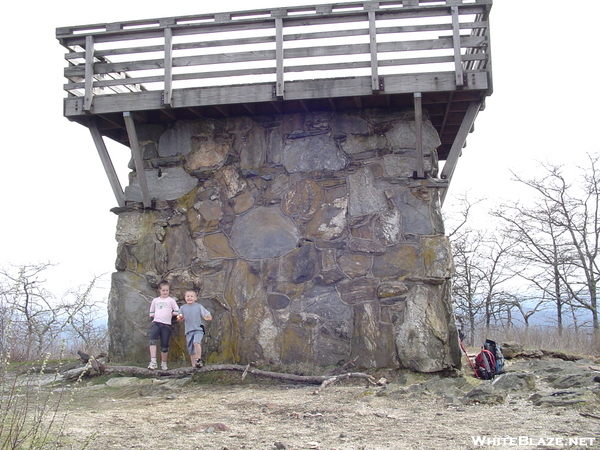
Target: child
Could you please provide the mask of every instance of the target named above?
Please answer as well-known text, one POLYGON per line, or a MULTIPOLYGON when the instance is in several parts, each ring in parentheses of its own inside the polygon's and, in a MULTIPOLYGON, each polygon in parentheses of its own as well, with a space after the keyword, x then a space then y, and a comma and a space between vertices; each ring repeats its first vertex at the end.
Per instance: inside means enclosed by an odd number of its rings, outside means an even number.
POLYGON ((185 292, 185 298, 186 304, 182 305, 180 309, 180 316, 178 316, 178 321, 184 321, 185 325, 185 332, 187 348, 190 355, 191 363, 192 367, 201 368, 203 365, 201 344, 204 334, 204 321, 212 321, 211 313, 200 304, 196 303, 197 295, 194 290, 189 290, 185 292))
POLYGON ((158 286, 159 297, 153 299, 150 308, 150 316, 153 320, 150 331, 149 348, 151 360, 147 368, 154 371, 157 367, 157 362, 156 358, 157 348, 156 344, 159 336, 161 345, 161 370, 168 370, 167 361, 171 331, 171 326, 172 316, 177 316, 179 313, 179 308, 175 300, 169 296, 170 292, 170 287, 169 282, 163 281, 158 286))

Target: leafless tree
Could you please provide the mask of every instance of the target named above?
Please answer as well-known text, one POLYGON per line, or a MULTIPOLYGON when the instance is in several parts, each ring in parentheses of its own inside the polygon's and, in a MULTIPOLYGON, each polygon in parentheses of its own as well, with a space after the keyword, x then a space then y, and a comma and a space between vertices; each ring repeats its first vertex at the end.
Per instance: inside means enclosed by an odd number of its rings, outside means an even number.
POLYGON ((530 190, 534 198, 533 204, 527 205, 513 204, 496 214, 506 221, 517 235, 525 250, 524 257, 541 269, 535 276, 528 276, 529 281, 536 282, 540 290, 552 297, 556 303, 559 325, 562 331, 562 317, 564 305, 568 303, 587 310, 591 313, 594 336, 600 337, 600 326, 598 318, 598 284, 600 276, 598 256, 600 240, 600 175, 597 157, 589 156, 589 163, 587 167, 577 169, 575 175, 568 175, 565 167, 542 163, 543 174, 539 178, 526 179, 515 174, 515 179, 530 190))
POLYGON ((92 299, 91 292, 97 280, 96 276, 83 290, 72 290, 59 299, 46 289, 45 272, 53 265, 49 263, 40 263, 0 269, 0 319, 0 347, 5 358, 16 360, 35 360, 43 354, 60 352, 60 343, 69 335, 76 337, 69 342, 76 342, 85 347, 91 344, 91 337, 98 333, 99 327, 97 320, 99 313, 98 303, 92 299))
POLYGON ((551 302, 555 305, 558 333, 562 334, 564 327, 563 315, 567 297, 564 274, 572 270, 571 259, 569 255, 569 245, 565 230, 555 225, 553 219, 557 215, 556 206, 545 199, 534 200, 528 206, 518 202, 506 203, 491 214, 505 223, 504 233, 514 239, 517 243, 514 249, 515 258, 520 260, 524 270, 519 271, 519 276, 539 294, 534 297, 544 300, 539 305, 544 302, 551 302))
POLYGON ((482 325, 489 334, 492 323, 504 318, 509 325, 512 320, 511 314, 515 296, 509 283, 516 275, 511 252, 514 242, 494 229, 481 228, 476 229, 469 226, 469 216, 475 204, 463 197, 460 210, 450 223, 456 224, 448 234, 452 245, 455 270, 453 281, 453 297, 457 319, 467 333, 468 343, 473 343, 477 326, 482 325))

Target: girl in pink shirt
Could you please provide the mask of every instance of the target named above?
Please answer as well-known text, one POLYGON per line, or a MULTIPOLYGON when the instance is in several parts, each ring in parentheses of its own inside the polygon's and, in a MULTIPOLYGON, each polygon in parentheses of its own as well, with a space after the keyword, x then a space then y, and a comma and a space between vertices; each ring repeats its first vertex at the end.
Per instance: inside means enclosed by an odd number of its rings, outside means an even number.
POLYGON ((150 357, 151 360, 147 368, 153 370, 157 369, 157 362, 156 358, 157 348, 157 342, 160 335, 161 349, 161 370, 168 370, 167 361, 171 331, 171 318, 179 314, 179 308, 175 300, 169 296, 170 292, 170 286, 168 282, 162 281, 158 287, 159 297, 153 299, 150 308, 150 316, 153 320, 150 331, 149 345, 150 357))

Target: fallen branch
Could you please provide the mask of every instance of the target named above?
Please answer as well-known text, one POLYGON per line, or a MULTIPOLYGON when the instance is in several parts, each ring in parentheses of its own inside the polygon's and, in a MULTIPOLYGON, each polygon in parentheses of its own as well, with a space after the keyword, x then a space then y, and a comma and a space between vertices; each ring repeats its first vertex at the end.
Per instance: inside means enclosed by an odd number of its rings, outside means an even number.
POLYGON ((153 377, 160 376, 184 376, 196 373, 203 373, 217 371, 237 371, 242 372, 244 378, 249 373, 257 376, 283 380, 290 382, 313 384, 320 384, 320 390, 340 380, 353 378, 354 379, 364 379, 373 384, 376 384, 374 378, 367 374, 361 373, 349 373, 337 375, 308 376, 277 372, 265 371, 247 366, 228 364, 222 365, 211 365, 200 368, 186 367, 169 370, 150 370, 146 368, 131 366, 113 366, 103 365, 99 367, 99 370, 89 366, 70 370, 63 373, 63 378, 67 380, 77 379, 81 377, 112 374, 153 377))

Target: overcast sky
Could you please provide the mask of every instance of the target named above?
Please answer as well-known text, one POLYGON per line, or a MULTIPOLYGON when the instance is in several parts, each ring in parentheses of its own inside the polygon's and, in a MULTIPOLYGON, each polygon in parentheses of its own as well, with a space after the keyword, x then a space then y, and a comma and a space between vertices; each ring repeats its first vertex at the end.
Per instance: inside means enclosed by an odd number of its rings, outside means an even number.
MULTIPOLYGON (((1 76, 3 95, 1 195, 3 202, 1 265, 51 262, 59 265, 51 274, 51 286, 56 296, 74 286, 85 284, 95 275, 103 275, 105 289, 99 295, 108 296, 109 274, 113 272, 116 253, 115 231, 117 216, 110 212, 116 202, 89 132, 85 127, 70 122, 62 116, 64 50, 55 38, 55 27, 294 5, 333 3, 329 1, 293 0, 222 0, 218 2, 110 0, 99 2, 79 2, 55 0, 51 2, 11 2, 3 7, 5 19, 1 28, 3 55, 1 76)), ((451 204, 453 196, 469 192, 472 198, 485 196, 496 202, 498 198, 519 196, 510 180, 510 170, 534 177, 541 159, 557 163, 584 161, 586 152, 598 153, 599 147, 597 139, 599 92, 596 87, 597 25, 600 9, 598 0, 581 0, 569 4, 561 0, 496 0, 491 16, 494 93, 487 101, 487 108, 480 113, 457 167, 446 205, 451 204)), ((119 172, 125 176, 130 151, 124 146, 111 145, 112 157, 119 172)))

